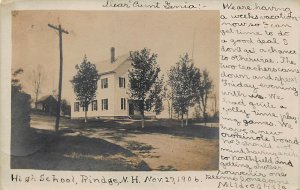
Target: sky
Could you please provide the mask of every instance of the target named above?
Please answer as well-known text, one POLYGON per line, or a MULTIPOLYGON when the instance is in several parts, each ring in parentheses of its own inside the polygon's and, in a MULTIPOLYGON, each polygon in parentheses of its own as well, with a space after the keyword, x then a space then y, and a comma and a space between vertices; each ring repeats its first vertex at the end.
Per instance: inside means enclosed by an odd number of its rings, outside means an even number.
MULTIPOLYGON (((161 68, 161 73, 165 75, 172 65, 174 65, 179 60, 179 56, 188 53, 193 58, 195 66, 201 69, 207 69, 214 82, 214 90, 218 95, 219 67, 219 11, 62 11, 64 10, 56 11, 34 11, 28 10, 26 11, 16 11, 12 13, 12 70, 23 68, 24 72, 20 77, 24 91, 30 94, 34 97, 33 88, 34 84, 33 79, 34 73, 38 68, 42 73, 41 92, 40 96, 52 94, 54 90, 58 90, 59 59, 58 32, 48 27, 48 24, 56 25, 61 24, 63 28, 70 33, 63 35, 63 75, 62 98, 67 99, 69 102, 74 96, 73 90, 70 81, 76 72, 75 65, 82 62, 84 55, 86 55, 89 61, 93 63, 99 62, 110 59, 110 48, 115 46, 116 52, 116 56, 125 54, 131 51, 140 50, 145 47, 151 49, 151 53, 158 53, 157 61, 161 68)), ((97 69, 101 72, 101 68, 97 69)))

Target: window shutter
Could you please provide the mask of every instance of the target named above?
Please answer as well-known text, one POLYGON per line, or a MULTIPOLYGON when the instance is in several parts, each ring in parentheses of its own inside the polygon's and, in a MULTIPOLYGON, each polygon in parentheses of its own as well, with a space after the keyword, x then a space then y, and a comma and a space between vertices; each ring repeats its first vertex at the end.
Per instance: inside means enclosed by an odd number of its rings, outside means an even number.
POLYGON ((121 111, 123 108, 123 99, 121 97, 121 111))

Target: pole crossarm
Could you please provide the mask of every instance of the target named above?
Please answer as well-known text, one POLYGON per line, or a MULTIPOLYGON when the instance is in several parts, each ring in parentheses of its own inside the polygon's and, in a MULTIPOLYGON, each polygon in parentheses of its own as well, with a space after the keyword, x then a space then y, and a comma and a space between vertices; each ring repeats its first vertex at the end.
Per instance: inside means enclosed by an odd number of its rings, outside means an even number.
POLYGON ((63 29, 63 27, 62 29, 60 24, 59 27, 53 26, 55 25, 48 24, 49 27, 62 32, 66 34, 70 34, 69 33, 68 31, 63 29))

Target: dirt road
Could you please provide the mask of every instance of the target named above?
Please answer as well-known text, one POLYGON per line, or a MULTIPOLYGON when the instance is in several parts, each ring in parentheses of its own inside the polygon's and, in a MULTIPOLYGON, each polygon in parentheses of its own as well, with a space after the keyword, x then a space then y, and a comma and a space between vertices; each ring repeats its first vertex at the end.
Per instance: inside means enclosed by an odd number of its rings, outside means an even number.
MULTIPOLYGON (((163 130, 142 131, 137 128, 131 129, 130 127, 136 124, 130 121, 121 121, 117 123, 112 121, 92 122, 87 126, 81 126, 83 122, 78 122, 67 119, 62 119, 61 126, 61 130, 65 131, 64 137, 83 137, 93 139, 100 139, 119 146, 131 152, 146 163, 151 170, 185 170, 218 170, 219 142, 218 138, 203 138, 186 135, 179 135, 174 133, 164 132, 160 132, 163 130)), ((54 130, 54 117, 36 115, 32 115, 31 120, 31 127, 46 130, 54 130)))

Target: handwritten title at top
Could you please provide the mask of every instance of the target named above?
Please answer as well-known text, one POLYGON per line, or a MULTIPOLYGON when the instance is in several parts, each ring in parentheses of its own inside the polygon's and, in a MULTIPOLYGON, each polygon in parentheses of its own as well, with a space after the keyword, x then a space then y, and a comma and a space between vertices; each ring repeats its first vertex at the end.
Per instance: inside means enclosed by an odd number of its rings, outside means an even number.
POLYGON ((126 1, 120 1, 108 0, 102 4, 102 7, 109 8, 141 8, 160 9, 183 9, 194 10, 198 10, 202 8, 204 8, 207 6, 198 3, 186 2, 173 2, 169 1, 159 2, 160 1, 148 2, 134 1, 130 0, 126 1))

